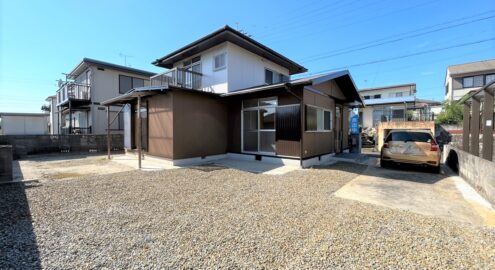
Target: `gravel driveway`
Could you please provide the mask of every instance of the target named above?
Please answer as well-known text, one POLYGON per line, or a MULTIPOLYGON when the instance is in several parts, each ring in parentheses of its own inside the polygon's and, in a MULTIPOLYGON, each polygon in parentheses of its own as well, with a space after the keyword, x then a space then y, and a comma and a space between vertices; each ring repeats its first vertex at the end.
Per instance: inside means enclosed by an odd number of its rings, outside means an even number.
POLYGON ((363 166, 338 163, 328 168, 296 171, 283 175, 252 174, 232 169, 202 167, 154 172, 142 172, 136 171, 37 184, 0 186, 0 268, 14 267, 73 268, 205 268, 211 267, 232 268, 364 268, 495 268, 495 230, 381 207, 334 197, 333 193, 364 170, 363 166))

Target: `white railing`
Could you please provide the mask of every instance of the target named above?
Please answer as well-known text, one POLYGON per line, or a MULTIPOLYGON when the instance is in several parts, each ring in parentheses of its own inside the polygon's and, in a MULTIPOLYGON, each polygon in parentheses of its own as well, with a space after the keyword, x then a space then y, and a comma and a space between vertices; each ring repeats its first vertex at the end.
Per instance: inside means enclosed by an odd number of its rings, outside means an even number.
POLYGON ((202 84, 202 74, 197 72, 179 68, 175 68, 165 72, 151 77, 151 86, 161 86, 168 85, 180 87, 190 89, 201 90, 202 84))
POLYGON ((89 101, 91 98, 91 93, 90 89, 91 89, 90 85, 71 82, 67 82, 62 85, 57 92, 57 105, 64 103, 69 100, 82 100, 89 101))

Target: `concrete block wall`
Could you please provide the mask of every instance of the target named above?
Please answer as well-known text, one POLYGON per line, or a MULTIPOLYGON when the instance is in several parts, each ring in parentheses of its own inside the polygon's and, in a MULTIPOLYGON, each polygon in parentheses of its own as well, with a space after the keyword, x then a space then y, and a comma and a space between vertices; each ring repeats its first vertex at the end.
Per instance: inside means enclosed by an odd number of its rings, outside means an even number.
MULTIPOLYGON (((14 159, 18 159, 26 155, 62 152, 103 152, 107 151, 107 135, 0 135, 0 145, 12 145, 14 159)), ((122 151, 124 148, 124 139, 122 134, 112 134, 112 151, 122 151)))
POLYGON ((469 183, 486 199, 495 205, 495 162, 489 161, 461 150, 449 144, 444 146, 442 158, 444 163, 450 166, 453 170, 458 172, 461 177, 469 183))

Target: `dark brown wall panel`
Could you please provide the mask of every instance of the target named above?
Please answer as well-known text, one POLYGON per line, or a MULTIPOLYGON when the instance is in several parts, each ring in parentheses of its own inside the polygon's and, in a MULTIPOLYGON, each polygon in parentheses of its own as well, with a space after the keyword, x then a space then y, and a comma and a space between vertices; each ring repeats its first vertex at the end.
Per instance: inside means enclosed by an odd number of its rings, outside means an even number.
POLYGON ((173 93, 170 92, 164 95, 158 95, 148 98, 148 114, 149 128, 148 132, 149 140, 149 148, 148 152, 152 155, 171 159, 173 156, 173 126, 172 97, 173 93))
POLYGON ((224 103, 217 98, 205 94, 183 91, 175 91, 173 97, 174 119, 174 159, 181 159, 206 156, 210 155, 223 154, 227 152, 227 108, 224 103))

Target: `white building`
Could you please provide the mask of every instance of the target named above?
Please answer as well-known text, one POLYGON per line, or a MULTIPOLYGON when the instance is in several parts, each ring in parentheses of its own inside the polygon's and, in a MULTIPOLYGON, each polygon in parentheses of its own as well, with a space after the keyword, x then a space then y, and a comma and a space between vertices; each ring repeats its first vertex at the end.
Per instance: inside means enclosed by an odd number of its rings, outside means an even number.
MULTIPOLYGON (((101 61, 88 58, 84 58, 67 76, 66 81, 59 81, 59 89, 54 96, 50 96, 45 100, 49 102, 50 110, 50 134, 106 134, 107 127, 106 118, 106 107, 100 105, 102 101, 124 94, 132 88, 149 85, 149 77, 155 75, 154 73, 101 61)), ((111 128, 115 130, 123 130, 123 120, 120 119, 112 124, 111 128)), ((117 115, 121 108, 117 106, 114 106, 110 109, 112 117, 117 115)))
POLYGON ((487 60, 456 65, 452 65, 447 68, 445 82, 445 101, 457 101, 470 92, 474 92, 479 90, 489 82, 495 80, 495 59, 487 60))

